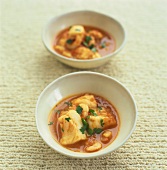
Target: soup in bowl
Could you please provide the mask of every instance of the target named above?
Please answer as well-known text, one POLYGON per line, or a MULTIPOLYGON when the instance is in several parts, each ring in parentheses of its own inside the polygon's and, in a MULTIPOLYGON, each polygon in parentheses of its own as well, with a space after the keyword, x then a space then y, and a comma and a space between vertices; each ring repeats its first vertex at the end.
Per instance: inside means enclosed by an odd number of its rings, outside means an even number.
POLYGON ((112 104, 108 101, 102 97, 94 94, 86 93, 84 94, 79 94, 68 97, 57 103, 51 111, 49 115, 48 123, 50 131, 54 139, 67 149, 77 152, 95 152, 100 150, 104 148, 110 144, 116 137, 118 135, 120 122, 118 113, 112 104))
POLYGON ((108 15, 100 13, 95 11, 82 10, 80 11, 75 11, 56 16, 49 20, 44 29, 42 35, 42 39, 45 46, 48 51, 58 60, 63 63, 72 67, 83 69, 95 68, 100 66, 106 63, 114 56, 124 47, 126 38, 125 30, 121 23, 112 17, 108 15))
POLYGON ((65 75, 55 80, 47 86, 39 96, 36 107, 36 122, 38 131, 40 135, 47 144, 56 151, 67 156, 79 158, 91 158, 108 154, 119 148, 128 140, 135 128, 137 117, 137 108, 133 97, 126 87, 118 81, 109 76, 98 73, 86 71, 82 71, 80 72, 76 72, 65 75))
POLYGON ((77 25, 73 25, 60 32, 55 38, 55 41, 53 47, 55 51, 64 56, 68 58, 78 59, 83 60, 91 59, 100 58, 115 51, 116 44, 114 39, 111 35, 104 31, 98 28, 89 26, 77 25))

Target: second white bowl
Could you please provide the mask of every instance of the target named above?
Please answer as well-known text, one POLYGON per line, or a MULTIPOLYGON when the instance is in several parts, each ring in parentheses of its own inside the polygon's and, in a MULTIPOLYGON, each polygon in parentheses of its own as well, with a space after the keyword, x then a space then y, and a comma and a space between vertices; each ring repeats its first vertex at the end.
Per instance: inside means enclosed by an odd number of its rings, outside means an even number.
POLYGON ((110 16, 108 16, 104 14, 93 11, 88 11, 84 10, 86 11, 79 11, 71 12, 58 16, 55 17, 48 22, 43 32, 42 36, 43 42, 45 46, 48 50, 50 52, 54 55, 56 59, 63 63, 76 68, 86 69, 98 67, 104 64, 121 50, 124 46, 126 37, 125 35, 125 31, 121 23, 119 22, 115 19, 110 16), (56 52, 53 48, 53 43, 56 35, 62 30, 70 26, 77 24, 92 26, 99 28, 105 31, 113 36, 116 42, 116 50, 113 52, 107 55, 100 58, 85 60, 83 60, 68 58, 56 52))

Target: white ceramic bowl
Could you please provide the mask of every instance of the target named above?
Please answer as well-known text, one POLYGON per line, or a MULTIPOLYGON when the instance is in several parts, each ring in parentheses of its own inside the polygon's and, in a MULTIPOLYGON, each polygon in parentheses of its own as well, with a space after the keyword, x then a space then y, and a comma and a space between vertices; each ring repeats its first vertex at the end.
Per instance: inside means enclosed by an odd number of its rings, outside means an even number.
POLYGON ((137 109, 133 98, 129 91, 118 81, 110 77, 103 74, 92 72, 84 71, 80 71, 82 72, 77 72, 68 74, 61 77, 55 80, 46 87, 40 95, 37 102, 36 109, 36 122, 38 131, 41 136, 46 143, 52 148, 56 151, 63 154, 71 157, 82 158, 90 158, 104 155, 109 153, 115 150, 124 144, 131 135, 135 128, 137 116, 137 109), (115 140, 107 147, 97 152, 91 153, 84 153, 74 152, 67 149, 63 147, 57 142, 53 138, 48 127, 48 116, 51 110, 55 105, 57 103, 61 100, 71 95, 76 94, 85 93, 88 92, 93 93, 102 96, 110 101, 114 105, 118 112, 120 119, 120 130, 115 140))
POLYGON ((55 17, 49 21, 43 31, 42 37, 45 47, 54 55, 56 59, 63 63, 76 68, 86 69, 98 67, 104 64, 122 49, 125 43, 125 31, 122 25, 115 19, 111 17, 97 12, 91 11, 76 11, 57 16, 55 17), (116 42, 116 50, 110 54, 102 57, 94 59, 86 60, 73 59, 65 57, 57 53, 53 48, 53 43, 56 35, 62 30, 74 24, 78 24, 92 26, 99 28, 106 31, 107 32, 113 36, 116 42))

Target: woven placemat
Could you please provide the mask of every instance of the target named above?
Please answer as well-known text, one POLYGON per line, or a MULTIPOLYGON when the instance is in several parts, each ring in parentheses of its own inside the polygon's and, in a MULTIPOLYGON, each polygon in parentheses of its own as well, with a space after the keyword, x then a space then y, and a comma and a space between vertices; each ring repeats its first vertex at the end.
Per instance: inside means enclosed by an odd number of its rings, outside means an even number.
POLYGON ((66 169, 70 170, 93 169, 129 169, 127 170, 146 169, 154 170, 161 169, 166 169, 167 165, 167 92, 167 18, 166 20, 167 12, 167 1, 163 0, 133 1, 115 0, 86 0, 82 1, 74 0, 69 1, 49 0, 45 1, 37 0, 21 1, 23 0, 1 0, 0 37, 1 44, 0 57, 0 125, 0 169, 36 169, 66 169), (101 67, 91 70, 109 75, 119 80, 132 92, 136 101, 138 109, 138 119, 135 131, 126 144, 113 153, 99 158, 83 160, 66 157, 56 152, 46 145, 37 132, 35 120, 35 107, 38 96, 48 83, 61 76, 68 73, 74 72, 79 70, 67 66, 59 62, 45 49, 41 39, 42 28, 51 17, 67 12, 76 10, 87 9, 98 11, 112 16, 119 20, 125 27, 127 34, 127 42, 123 50, 108 63, 101 67))

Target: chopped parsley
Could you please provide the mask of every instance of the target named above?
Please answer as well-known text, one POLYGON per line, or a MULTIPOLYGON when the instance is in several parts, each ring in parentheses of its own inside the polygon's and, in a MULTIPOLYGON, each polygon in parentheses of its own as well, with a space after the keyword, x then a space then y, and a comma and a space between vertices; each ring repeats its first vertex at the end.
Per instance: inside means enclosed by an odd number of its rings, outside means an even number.
POLYGON ((99 134, 103 131, 103 130, 99 128, 95 128, 93 129, 94 133, 99 134))
POLYGON ((92 48, 91 49, 92 52, 96 52, 98 50, 94 47, 92 48))
POLYGON ((103 119, 100 119, 100 123, 102 127, 104 126, 104 122, 103 119))
POLYGON ((63 133, 64 131, 63 127, 62 129, 61 129, 63 133))
POLYGON ((89 47, 89 49, 93 49, 94 47, 94 45, 92 43, 89 47))
POLYGON ((94 133, 94 132, 90 127, 89 129, 88 127, 87 132, 89 135, 93 135, 94 133))
POLYGON ((83 127, 84 125, 87 129, 88 125, 87 121, 83 118, 82 119, 83 127))
POLYGON ((84 46, 88 47, 88 43, 84 41, 83 44, 84 46))
POLYGON ((85 128, 83 125, 80 130, 82 133, 83 134, 84 134, 86 129, 85 128))
POLYGON ((96 116, 97 116, 97 115, 93 109, 89 109, 89 113, 90 111, 91 115, 96 116))
POLYGON ((51 122, 47 125, 53 125, 53 122, 51 122))
POLYGON ((72 106, 72 103, 70 102, 65 102, 63 103, 69 105, 67 106, 72 106))
POLYGON ((83 45, 90 49, 92 52, 96 52, 97 50, 94 46, 94 44, 91 44, 89 47, 89 43, 92 39, 90 36, 86 36, 85 38, 85 42, 84 40, 83 45))
POLYGON ((65 42, 68 44, 71 44, 75 41, 73 39, 69 39, 65 42))
POLYGON ((82 123, 83 125, 80 130, 82 133, 83 134, 84 134, 88 127, 88 124, 85 119, 82 118, 82 123))
POLYGON ((99 128, 94 128, 93 130, 90 128, 88 128, 87 131, 88 134, 91 135, 96 134, 100 134, 103 130, 99 128))
POLYGON ((92 39, 90 36, 86 36, 85 38, 85 42, 88 44, 92 39))
POLYGON ((68 122, 72 119, 69 117, 64 119, 68 121, 68 122))
POLYGON ((90 115, 88 115, 87 118, 88 120, 90 117, 90 115))
POLYGON ((80 114, 82 113, 83 108, 82 107, 78 105, 76 109, 77 113, 80 114))

